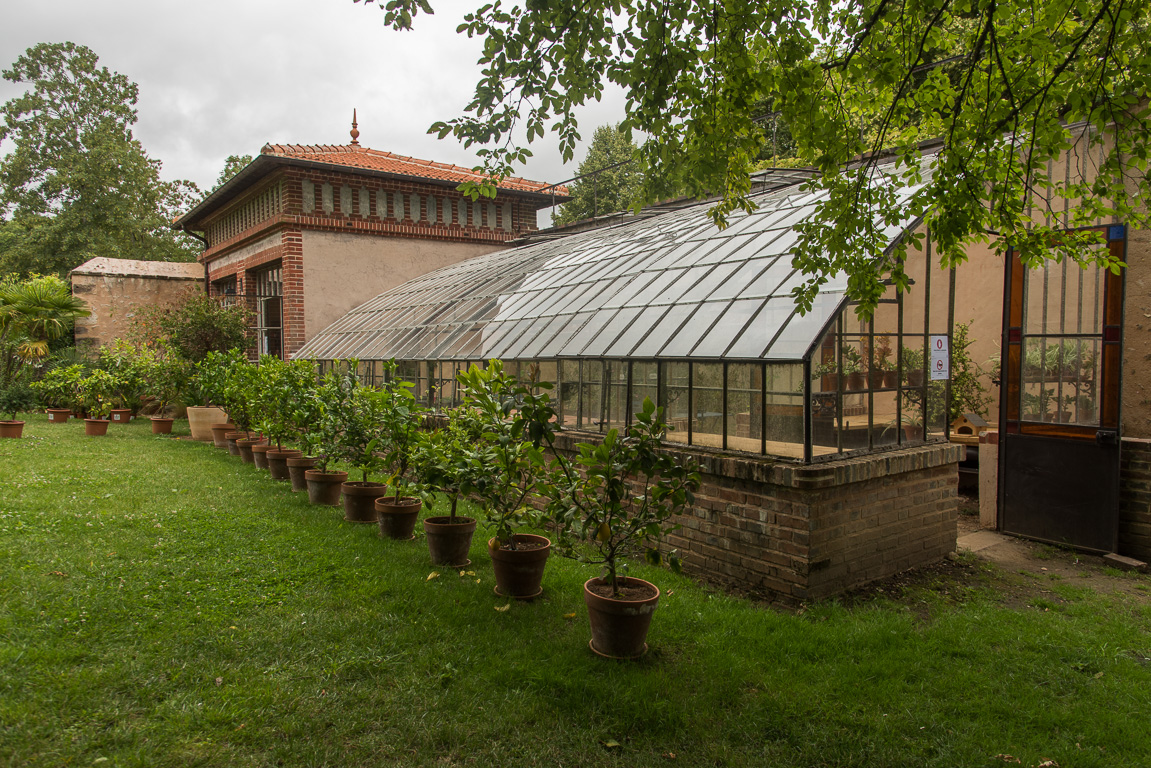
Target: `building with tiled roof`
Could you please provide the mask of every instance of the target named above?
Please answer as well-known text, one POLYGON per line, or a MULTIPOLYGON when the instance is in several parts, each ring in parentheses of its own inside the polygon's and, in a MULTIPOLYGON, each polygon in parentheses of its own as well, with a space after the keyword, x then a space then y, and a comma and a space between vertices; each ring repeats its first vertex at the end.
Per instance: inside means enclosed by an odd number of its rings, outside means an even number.
POLYGON ((252 309, 257 352, 288 356, 350 309, 389 289, 435 269, 505 247, 505 243, 536 230, 537 210, 567 201, 567 188, 511 177, 498 182, 496 197, 472 201, 457 190, 462 183, 483 178, 469 168, 408 157, 360 146, 354 121, 351 143, 346 146, 267 144, 253 161, 176 221, 175 227, 196 233, 206 242, 200 261, 206 266, 209 289, 214 295, 236 297, 252 309))

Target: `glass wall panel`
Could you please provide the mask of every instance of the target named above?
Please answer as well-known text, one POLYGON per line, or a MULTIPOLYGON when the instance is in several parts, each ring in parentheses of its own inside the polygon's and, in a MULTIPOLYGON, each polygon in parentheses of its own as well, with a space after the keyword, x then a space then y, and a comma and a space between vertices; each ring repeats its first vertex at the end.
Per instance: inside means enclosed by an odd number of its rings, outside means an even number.
POLYGON ((576 427, 576 418, 578 411, 579 385, 579 375, 580 361, 568 359, 559 362, 559 368, 561 380, 558 389, 559 412, 561 417, 560 423, 572 427, 576 427))
POLYGON ((727 386, 727 407, 726 411, 727 431, 727 448, 747 452, 760 453, 762 448, 761 440, 763 412, 763 365, 758 363, 732 363, 728 365, 727 386))
POLYGON ((608 394, 603 418, 604 424, 604 431, 615 429, 623 430, 627 423, 629 365, 626 360, 606 360, 604 364, 608 386, 608 394))
POLYGON ((722 448, 723 421, 723 363, 693 363, 692 410, 692 444, 722 448))
POLYGON ((602 424, 603 402, 603 386, 604 366, 601 360, 585 360, 581 362, 582 379, 580 387, 580 411, 576 427, 591 431, 599 431, 602 424))
POLYGON ((767 454, 795 458, 803 457, 803 366, 796 364, 768 364, 766 386, 767 392, 763 418, 766 424, 764 445, 767 454))
POLYGON ((667 439, 672 442, 689 443, 690 401, 689 383, 690 379, 689 362, 661 362, 663 370, 661 400, 665 410, 665 419, 668 425, 667 439))
POLYGON ((642 410, 644 399, 649 397, 656 406, 660 406, 658 387, 658 376, 659 364, 653 361, 632 361, 632 380, 631 411, 634 420, 634 415, 642 410))

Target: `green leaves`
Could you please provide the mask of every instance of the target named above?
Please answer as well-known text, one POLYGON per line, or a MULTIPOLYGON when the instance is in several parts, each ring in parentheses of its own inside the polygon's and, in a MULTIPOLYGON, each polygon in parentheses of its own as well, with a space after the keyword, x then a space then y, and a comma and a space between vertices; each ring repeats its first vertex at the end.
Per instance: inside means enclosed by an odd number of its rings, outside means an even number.
MULTIPOLYGON (((845 272, 862 316, 871 313, 885 280, 909 288, 903 265, 916 240, 904 239, 888 251, 887 228, 920 223, 933 232, 935 252, 945 266, 961 262, 968 246, 983 242, 994 232, 996 250, 1033 248, 1055 232, 1115 219, 1137 228, 1151 225, 1151 213, 1143 203, 1151 193, 1151 109, 1150 6, 1086 0, 890 3, 792 0, 788 3, 598 0, 576 6, 542 0, 524 8, 484 5, 464 19, 460 32, 484 38, 481 76, 463 116, 433 124, 435 134, 478 146, 486 182, 465 187, 467 194, 486 194, 494 181, 511 175, 526 156, 525 147, 547 135, 567 161, 580 137, 576 111, 601 97, 607 82, 622 87, 627 99, 620 133, 644 135, 634 167, 644 178, 631 200, 636 206, 683 195, 717 199, 709 213, 723 227, 732 213, 752 208, 749 174, 774 158, 780 125, 785 128, 793 161, 817 171, 810 190, 824 195, 816 217, 802 231, 794 262, 807 279, 793 294, 804 310, 827 278, 845 272), (1074 154, 1072 179, 1049 174, 1048 166, 1069 151, 1074 154)), ((1076 258, 1118 268, 1105 254, 1077 247, 1076 258)))
POLYGON ((193 262, 200 249, 195 240, 170 228, 171 220, 200 194, 193 183, 161 181, 159 161, 151 159, 133 136, 138 88, 123 75, 97 66, 98 58, 89 48, 71 43, 39 44, 30 48, 2 73, 5 80, 28 88, 1 106, 0 141, 11 140, 13 150, 0 160, 0 211, 11 215, 0 270, 26 274, 36 272, 65 272, 94 256, 193 262))

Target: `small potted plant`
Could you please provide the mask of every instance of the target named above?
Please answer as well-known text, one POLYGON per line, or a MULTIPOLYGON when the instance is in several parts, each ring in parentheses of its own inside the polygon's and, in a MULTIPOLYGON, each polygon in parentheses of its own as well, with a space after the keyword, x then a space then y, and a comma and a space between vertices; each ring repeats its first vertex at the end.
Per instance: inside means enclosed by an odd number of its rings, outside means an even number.
POLYGON ((410 472, 420 434, 422 411, 412 391, 414 384, 397 377, 395 360, 389 360, 383 366, 388 379, 380 391, 380 427, 384 448, 383 464, 390 476, 388 482, 395 492, 375 499, 375 509, 382 537, 403 540, 414 538, 414 529, 421 503, 420 497, 413 495, 417 489, 410 472))
POLYGON ((236 426, 236 431, 225 435, 228 440, 234 440, 237 452, 243 462, 254 464, 252 446, 264 444, 263 437, 252 432, 256 411, 256 396, 258 385, 258 371, 256 366, 252 364, 237 350, 233 350, 219 354, 218 359, 223 366, 217 395, 221 400, 231 420, 236 426))
POLYGON ((107 370, 97 369, 92 371, 80 381, 78 386, 82 405, 88 416, 85 420, 85 434, 89 436, 102 436, 106 435, 109 422, 108 418, 113 406, 112 394, 118 383, 107 370))
POLYGON ((880 373, 878 384, 873 381, 873 389, 883 388, 893 389, 897 386, 898 376, 895 363, 892 359, 892 351, 890 336, 886 335, 876 337, 875 356, 873 370, 880 373))
POLYGON ((357 523, 377 523, 375 501, 387 493, 388 488, 385 483, 370 481, 370 474, 380 471, 384 464, 381 452, 384 448, 384 439, 377 428, 383 419, 383 399, 379 391, 361 384, 356 373, 357 361, 351 360, 341 378, 345 383, 347 396, 340 400, 342 407, 328 412, 328 417, 339 423, 334 447, 337 458, 361 473, 361 480, 345 481, 341 487, 346 522, 357 523))
POLYGON ((7 383, 0 383, 0 415, 9 415, 9 419, 0 421, 0 438, 21 438, 25 422, 17 419, 18 413, 22 411, 27 412, 36 405, 35 393, 21 377, 17 376, 7 383))
POLYGON ((546 390, 551 384, 538 381, 538 366, 533 366, 529 382, 519 382, 504 372, 501 361, 493 359, 485 370, 474 365, 457 376, 467 404, 481 417, 482 439, 472 442, 469 458, 473 468, 468 489, 480 502, 493 534, 488 546, 496 579, 496 594, 521 599, 531 599, 542 593, 542 578, 552 543, 543 535, 516 532, 521 527, 539 525, 542 517, 533 504, 539 484, 546 472, 547 463, 541 446, 545 439, 551 443, 555 413, 546 390))
POLYGON ((101 348, 97 362, 97 367, 104 369, 113 377, 115 384, 111 393, 112 407, 110 414, 111 423, 127 424, 141 404, 141 398, 145 388, 145 373, 151 362, 152 354, 148 349, 139 349, 131 343, 121 339, 101 348))
POLYGON ((925 371, 924 367, 925 359, 922 349, 903 346, 901 354, 904 381, 907 386, 914 388, 919 388, 923 386, 925 378, 925 371))
POLYGON ((342 486, 348 477, 348 473, 330 468, 337 455, 342 425, 341 412, 349 406, 346 402, 351 396, 352 384, 343 373, 333 368, 327 372, 312 396, 311 408, 315 415, 303 437, 304 451, 315 459, 315 466, 304 471, 309 502, 316 505, 340 506, 342 486))
POLYGON ((189 379, 189 365, 183 360, 172 355, 153 355, 147 360, 143 373, 146 391, 156 405, 155 415, 150 416, 153 434, 170 434, 175 419, 166 415, 167 407, 179 399, 187 387, 189 379))
POLYGON ((40 381, 32 382, 30 386, 36 393, 40 402, 46 409, 50 423, 66 423, 73 412, 80 408, 78 392, 78 384, 85 375, 85 366, 81 364, 74 364, 69 366, 53 368, 40 381))
POLYGON ((841 348, 842 367, 841 372, 845 379, 845 389, 849 391, 856 391, 863 390, 866 385, 866 377, 864 372, 863 359, 859 351, 853 346, 845 343, 841 348))
POLYGON ((314 363, 309 360, 283 361, 269 356, 261 366, 261 374, 266 383, 261 394, 263 417, 258 426, 274 445, 265 455, 271 478, 279 480, 290 480, 291 476, 287 461, 302 456, 302 450, 284 447, 285 441, 297 439, 303 430, 297 420, 301 412, 300 404, 309 402, 310 396, 316 386, 316 372, 314 363))
POLYGON ((591 649, 603 657, 633 659, 646 653, 646 636, 660 593, 654 584, 628 575, 625 554, 643 545, 646 562, 657 566, 665 561, 676 571, 680 563, 674 552, 667 556, 660 549, 663 534, 672 527, 672 518, 694 503, 694 493, 700 482, 699 474, 660 450, 666 426, 650 398, 645 398, 642 409, 623 435, 612 428, 599 444, 580 443, 575 461, 583 470, 581 478, 562 458, 557 460, 557 473, 549 488, 549 511, 559 533, 560 554, 603 566, 602 576, 587 580, 583 589, 592 630, 591 649), (591 544, 589 550, 576 544, 591 544))
POLYGON ((436 492, 444 493, 449 502, 449 514, 426 517, 423 523, 432 564, 453 567, 463 567, 470 565, 469 552, 476 525, 474 518, 457 514, 459 500, 472 485, 473 464, 470 460, 475 442, 481 439, 480 418, 469 409, 459 408, 448 412, 446 424, 438 429, 420 433, 415 450, 413 465, 417 478, 424 490, 424 504, 430 510, 434 505, 436 492))

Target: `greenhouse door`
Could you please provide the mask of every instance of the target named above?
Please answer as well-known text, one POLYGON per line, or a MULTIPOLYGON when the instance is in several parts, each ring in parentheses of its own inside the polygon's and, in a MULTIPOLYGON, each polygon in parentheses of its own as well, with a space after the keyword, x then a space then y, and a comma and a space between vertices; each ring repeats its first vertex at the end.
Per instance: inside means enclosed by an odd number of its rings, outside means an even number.
MULTIPOLYGON (((1119 479, 1119 418, 1124 276, 1093 266, 1082 269, 1074 263, 1048 261, 1040 267, 1027 269, 1016 254, 1010 254, 1006 273, 1000 414, 999 521, 1002 532, 1097 552, 1114 552, 1117 539, 1119 479)), ((1125 253, 1125 226, 1100 227, 1111 256, 1123 260, 1125 253)))

